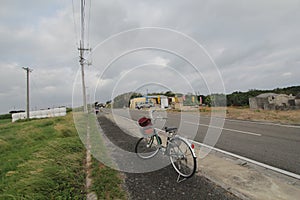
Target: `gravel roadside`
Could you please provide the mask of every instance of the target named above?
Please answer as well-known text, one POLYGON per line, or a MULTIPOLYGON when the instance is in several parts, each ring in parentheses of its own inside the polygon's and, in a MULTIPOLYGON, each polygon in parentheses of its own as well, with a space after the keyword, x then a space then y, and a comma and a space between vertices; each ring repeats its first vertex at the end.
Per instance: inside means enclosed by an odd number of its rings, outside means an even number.
MULTIPOLYGON (((176 182, 177 174, 171 165, 168 166, 153 172, 143 173, 132 173, 124 172, 125 178, 124 185, 128 192, 130 199, 150 199, 148 200, 157 199, 209 199, 214 200, 225 199, 234 199, 238 200, 239 198, 202 176, 198 174, 189 179, 179 183, 176 182)), ((132 152, 138 139, 125 133, 115 124, 109 120, 102 114, 98 116, 99 124, 105 135, 113 144, 124 150, 132 152)), ((126 165, 134 167, 137 164, 129 161, 124 163, 124 158, 120 159, 118 157, 119 155, 112 152, 111 155, 118 166, 126 165)), ((165 157, 159 159, 169 159, 165 157)))

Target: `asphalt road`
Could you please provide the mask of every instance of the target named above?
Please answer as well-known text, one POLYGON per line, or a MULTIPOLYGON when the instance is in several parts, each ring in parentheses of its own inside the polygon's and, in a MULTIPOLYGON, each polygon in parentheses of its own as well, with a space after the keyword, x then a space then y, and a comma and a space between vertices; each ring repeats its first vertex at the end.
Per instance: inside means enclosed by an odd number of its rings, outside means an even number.
MULTIPOLYGON (((214 144, 214 138, 219 138, 214 146, 220 149, 263 163, 288 171, 298 174, 300 174, 300 126, 294 126, 248 121, 225 119, 223 128, 222 125, 222 120, 203 116, 200 116, 195 113, 169 113, 165 112, 159 114, 162 116, 167 116, 167 121, 158 122, 159 127, 165 126, 180 127, 179 132, 181 135, 202 143, 212 145, 214 144), (216 120, 216 124, 211 122, 216 120)), ((116 114, 136 120, 143 116, 147 116, 148 112, 144 111, 120 109, 112 111, 116 114)))
MULTIPOLYGON (((239 198, 202 176, 198 176, 196 175, 182 182, 178 183, 176 182, 177 174, 170 164, 165 167, 155 171, 140 173, 134 173, 124 172, 125 179, 124 182, 125 187, 128 191, 129 195, 129 199, 139 200, 166 199, 195 199, 220 200, 218 199, 227 200, 239 200, 239 198)), ((139 138, 133 137, 125 133, 117 126, 100 113, 98 116, 100 126, 107 138, 118 147, 129 152, 133 152, 136 143, 139 138)), ((167 162, 169 159, 158 154, 154 158, 147 160, 142 160, 137 157, 134 161, 131 157, 127 157, 127 154, 121 154, 116 151, 108 145, 107 148, 111 148, 109 152, 111 157, 121 169, 128 168, 132 168, 136 169, 141 168, 146 168, 150 163, 163 162, 167 162)))

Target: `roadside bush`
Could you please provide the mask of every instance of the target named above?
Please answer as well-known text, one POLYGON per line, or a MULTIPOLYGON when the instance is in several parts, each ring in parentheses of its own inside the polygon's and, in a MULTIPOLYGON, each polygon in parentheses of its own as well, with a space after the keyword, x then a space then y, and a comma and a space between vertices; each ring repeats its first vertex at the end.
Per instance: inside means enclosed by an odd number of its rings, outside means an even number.
POLYGON ((4 115, 0 115, 0 120, 5 119, 12 119, 12 115, 10 114, 2 114, 4 115))

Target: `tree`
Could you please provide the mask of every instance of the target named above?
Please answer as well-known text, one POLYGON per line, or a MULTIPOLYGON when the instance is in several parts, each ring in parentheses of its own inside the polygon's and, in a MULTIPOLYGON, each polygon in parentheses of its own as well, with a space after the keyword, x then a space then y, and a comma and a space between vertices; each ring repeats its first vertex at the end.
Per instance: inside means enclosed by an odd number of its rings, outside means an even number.
POLYGON ((237 92, 235 92, 231 94, 227 95, 227 105, 230 106, 245 106, 249 105, 249 95, 248 93, 244 93, 239 91, 237 92))
POLYGON ((128 107, 130 104, 130 100, 137 97, 141 97, 143 96, 139 93, 131 92, 127 92, 129 93, 126 93, 119 95, 113 99, 113 107, 115 108, 119 108, 128 107))
POLYGON ((137 97, 142 97, 144 96, 140 93, 132 92, 134 93, 131 93, 130 99, 139 98, 137 97))
POLYGON ((212 102, 212 98, 211 95, 207 95, 209 96, 206 96, 203 102, 205 102, 203 103, 210 107, 212 103, 210 102, 212 102))
POLYGON ((211 97, 211 106, 224 106, 228 105, 226 103, 226 95, 224 94, 214 94, 210 95, 211 97))
POLYGON ((168 91, 164 93, 165 96, 170 97, 175 97, 175 93, 172 92, 172 91, 168 91))

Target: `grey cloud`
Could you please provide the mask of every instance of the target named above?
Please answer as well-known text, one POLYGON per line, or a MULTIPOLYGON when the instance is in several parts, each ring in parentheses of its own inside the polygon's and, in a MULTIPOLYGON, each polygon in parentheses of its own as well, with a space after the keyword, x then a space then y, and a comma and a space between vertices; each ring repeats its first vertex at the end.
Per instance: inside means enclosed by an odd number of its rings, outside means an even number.
MULTIPOLYGON (((300 2, 295 0, 279 1, 268 0, 260 1, 234 1, 198 0, 184 1, 177 0, 155 1, 129 1, 116 0, 112 1, 92 1, 89 33, 90 45, 91 49, 112 35, 128 29, 149 26, 169 28, 183 33, 193 38, 204 47, 216 62, 222 75, 225 84, 226 92, 256 88, 265 89, 300 84, 296 76, 300 72, 299 63, 300 25, 300 2)), ((1 77, 0 96, 0 112, 7 112, 8 108, 24 106, 24 70, 12 70, 7 66, 32 66, 34 70, 32 77, 36 83, 36 87, 32 85, 32 102, 40 106, 57 105, 71 101, 73 84, 75 74, 79 68, 77 46, 79 38, 79 1, 74 1, 76 32, 74 26, 71 1, 65 2, 58 1, 14 0, 2 2, 0 9, 1 77)), ((153 61, 159 57, 168 60, 168 64, 180 72, 191 81, 193 86, 201 91, 207 91, 204 79, 213 80, 216 75, 204 54, 200 54, 189 50, 189 44, 180 41, 175 37, 166 37, 162 40, 158 35, 151 34, 143 44, 169 44, 170 49, 181 47, 180 53, 186 54, 192 59, 197 59, 202 61, 201 71, 204 77, 202 79, 195 75, 191 66, 178 57, 164 52, 154 51, 143 51, 130 54, 117 61, 103 78, 105 85, 98 87, 99 97, 102 101, 111 96, 111 89, 120 76, 134 66, 153 61)), ((124 50, 138 45, 141 35, 137 34, 129 36, 124 42, 116 41, 113 45, 102 51, 95 50, 93 54, 93 66, 86 67, 87 73, 87 85, 91 89, 105 66, 101 65, 109 55, 116 56, 124 50)), ((123 83, 124 88, 136 88, 146 78, 150 79, 156 73, 150 73, 145 76, 135 74, 131 79, 123 83)), ((174 74, 163 73, 164 69, 160 70, 156 68, 158 75, 167 79, 175 85, 174 74)), ((80 81, 78 81, 78 91, 75 95, 80 103, 80 81)))

